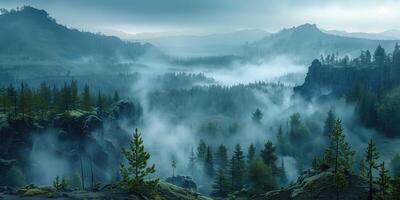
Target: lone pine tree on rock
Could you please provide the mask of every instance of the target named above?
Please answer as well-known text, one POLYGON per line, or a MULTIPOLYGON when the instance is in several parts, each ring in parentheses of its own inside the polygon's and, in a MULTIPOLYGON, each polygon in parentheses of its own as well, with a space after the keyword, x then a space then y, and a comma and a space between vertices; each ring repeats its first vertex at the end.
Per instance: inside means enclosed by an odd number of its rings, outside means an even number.
POLYGON ((145 151, 143 141, 140 132, 136 128, 132 139, 130 143, 129 148, 121 150, 122 152, 128 162, 126 166, 123 162, 120 165, 120 174, 122 178, 121 186, 131 192, 142 194, 149 194, 153 193, 155 188, 160 180, 158 179, 145 180, 146 176, 156 173, 155 165, 148 165, 148 161, 150 158, 150 154, 145 151))

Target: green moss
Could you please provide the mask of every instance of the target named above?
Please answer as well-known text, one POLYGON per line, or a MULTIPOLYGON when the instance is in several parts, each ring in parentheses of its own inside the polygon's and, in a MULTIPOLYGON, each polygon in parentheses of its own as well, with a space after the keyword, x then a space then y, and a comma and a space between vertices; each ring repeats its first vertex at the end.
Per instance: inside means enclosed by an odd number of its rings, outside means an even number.
POLYGON ((24 196, 32 196, 48 194, 53 193, 55 192, 54 188, 46 186, 44 187, 39 187, 32 184, 18 189, 17 192, 22 194, 24 196))

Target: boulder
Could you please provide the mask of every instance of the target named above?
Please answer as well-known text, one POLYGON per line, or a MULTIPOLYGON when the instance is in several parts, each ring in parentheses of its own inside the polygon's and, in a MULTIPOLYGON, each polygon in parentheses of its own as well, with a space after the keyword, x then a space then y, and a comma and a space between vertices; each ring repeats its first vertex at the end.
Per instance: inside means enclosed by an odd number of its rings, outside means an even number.
MULTIPOLYGON (((299 177, 297 181, 293 184, 286 188, 279 190, 269 192, 265 194, 256 196, 251 200, 285 200, 289 199, 294 200, 307 200, 312 199, 325 200, 329 200, 336 199, 336 187, 334 183, 334 173, 331 171, 325 171, 320 173, 309 171, 299 177)), ((368 191, 368 183, 366 179, 356 175, 349 174, 345 176, 347 180, 347 185, 339 191, 339 199, 344 200, 367 199, 368 191)))
POLYGON ((84 120, 83 124, 83 128, 85 132, 90 132, 98 129, 102 127, 103 122, 98 116, 94 115, 88 115, 84 120))
POLYGON ((142 109, 140 105, 137 105, 135 104, 131 101, 124 99, 126 100, 121 100, 117 102, 112 104, 111 109, 111 115, 116 119, 127 119, 130 121, 129 122, 133 123, 137 122, 142 114, 142 109))
POLYGON ((175 176, 167 178, 166 181, 167 182, 177 186, 195 191, 197 190, 197 186, 192 177, 188 176, 184 176, 178 175, 179 176, 175 176))

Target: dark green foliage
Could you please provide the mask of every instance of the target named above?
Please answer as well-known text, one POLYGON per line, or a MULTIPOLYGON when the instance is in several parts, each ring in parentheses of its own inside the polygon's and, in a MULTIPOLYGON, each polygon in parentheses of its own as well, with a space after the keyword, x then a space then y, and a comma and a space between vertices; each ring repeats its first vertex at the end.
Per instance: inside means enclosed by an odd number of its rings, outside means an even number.
POLYGON ((249 180, 253 189, 258 193, 266 192, 272 190, 276 189, 277 187, 274 176, 272 170, 272 168, 264 163, 263 159, 259 157, 255 157, 250 164, 248 171, 249 175, 249 180))
POLYGON ((82 109, 86 111, 91 111, 92 107, 91 106, 91 96, 90 89, 88 85, 85 85, 84 90, 82 96, 82 109))
POLYGON ((244 182, 245 164, 243 152, 241 149, 241 147, 238 143, 235 147, 234 153, 231 160, 230 165, 230 172, 232 188, 234 191, 238 191, 242 189, 243 187, 244 182))
POLYGON ((385 162, 383 162, 379 167, 379 176, 377 181, 376 182, 379 188, 377 198, 381 200, 387 200, 389 195, 390 179, 389 172, 385 167, 385 162))
POLYGON ((277 137, 277 145, 279 153, 283 154, 284 155, 288 153, 287 146, 288 146, 288 142, 286 137, 285 136, 283 132, 282 126, 280 125, 278 130, 277 137))
POLYGON ((272 173, 275 175, 278 175, 279 173, 278 166, 277 168, 276 162, 278 158, 277 158, 275 150, 276 150, 271 141, 269 141, 264 144, 264 148, 265 149, 261 150, 260 155, 265 164, 272 169, 272 173))
POLYGON ((229 181, 228 181, 226 177, 223 169, 219 169, 215 177, 213 186, 213 190, 211 194, 211 196, 215 197, 219 197, 224 198, 228 196, 230 189, 229 181))
POLYGON ((333 111, 331 110, 329 110, 328 115, 325 121, 324 128, 324 135, 329 136, 332 131, 333 131, 336 119, 336 117, 333 111))
POLYGON ((393 158, 390 163, 391 171, 392 171, 392 175, 395 177, 400 177, 400 155, 398 154, 396 154, 393 158))
POLYGON ((63 178, 60 180, 59 176, 56 176, 55 180, 53 182, 53 186, 56 191, 61 192, 66 190, 68 185, 67 184, 66 180, 63 178))
POLYGON ((374 60, 375 64, 379 65, 383 65, 386 59, 386 54, 385 49, 383 49, 379 44, 374 53, 374 60))
POLYGON ((197 169, 196 162, 196 157, 193 149, 192 147, 189 159, 188 170, 190 172, 191 176, 194 176, 195 174, 195 170, 197 169))
POLYGON ((362 177, 366 178, 368 177, 367 170, 368 170, 367 167, 367 163, 365 158, 364 157, 360 159, 359 164, 359 175, 362 177))
MULTIPOLYGON (((245 85, 241 84, 233 86, 209 85, 211 86, 196 86, 189 89, 171 89, 163 91, 158 90, 150 93, 149 96, 149 109, 159 110, 176 114, 178 117, 183 118, 190 117, 190 113, 200 113, 208 114, 206 116, 221 115, 236 118, 243 115, 243 113, 247 113, 255 107, 260 107, 264 104, 255 95, 254 90, 261 91, 273 91, 271 99, 274 103, 280 104, 284 96, 284 92, 285 86, 278 84, 273 84, 262 82, 253 83, 245 85), (189 107, 191 112, 187 112, 189 107)), ((236 124, 232 124, 232 132, 238 128, 236 124)))
POLYGON ((281 165, 279 169, 280 174, 279 175, 279 181, 281 185, 286 186, 288 183, 288 178, 286 174, 284 161, 282 158, 281 163, 281 165))
POLYGON ((205 161, 207 152, 207 147, 206 143, 202 140, 200 140, 200 142, 197 148, 197 161, 201 163, 205 161))
POLYGON ((210 146, 207 147, 207 148, 205 160, 204 165, 205 172, 207 176, 212 177, 214 176, 214 165, 213 154, 210 146))
POLYGON ((325 151, 324 160, 329 167, 336 169, 334 170, 338 172, 343 170, 346 171, 351 172, 353 161, 352 159, 355 152, 351 149, 350 145, 346 142, 345 137, 341 123, 341 120, 337 119, 335 122, 335 124, 334 128, 329 137, 330 143, 328 149, 325 151))
POLYGON ((395 88, 384 96, 380 103, 378 104, 377 108, 378 126, 384 131, 391 134, 391 135, 388 136, 396 136, 392 134, 400 132, 400 124, 396 122, 400 119, 400 88, 395 88))
POLYGON ((365 155, 365 160, 367 164, 367 175, 369 182, 369 197, 367 197, 371 200, 373 199, 373 170, 377 168, 378 167, 377 163, 376 163, 379 158, 379 154, 376 148, 375 144, 372 139, 370 139, 365 155))
POLYGON ((20 187, 26 184, 27 183, 26 178, 24 174, 19 167, 15 167, 15 166, 7 170, 4 177, 0 177, 0 181, 4 184, 14 187, 20 187))
POLYGON ((294 114, 290 116, 290 139, 293 141, 306 141, 309 135, 307 128, 305 127, 301 121, 301 118, 300 113, 294 113, 294 114))
POLYGON ((216 154, 216 163, 218 167, 225 170, 227 168, 228 164, 228 158, 227 151, 226 147, 222 144, 218 147, 218 150, 216 154))
POLYGON ((148 161, 150 158, 150 154, 145 151, 142 138, 140 132, 136 128, 128 149, 123 149, 122 152, 124 156, 128 162, 128 166, 123 163, 120 164, 120 174, 122 178, 121 182, 121 186, 128 190, 132 192, 144 194, 150 194, 154 192, 155 187, 158 183, 158 179, 149 180, 145 180, 145 177, 149 175, 154 174, 156 171, 155 165, 148 165, 148 161))
POLYGON ((99 110, 99 111, 103 111, 104 109, 104 104, 103 100, 104 100, 102 95, 100 91, 99 89, 97 97, 97 101, 96 104, 99 110))
POLYGON ((117 90, 116 92, 115 90, 113 98, 113 102, 116 102, 120 100, 119 94, 117 90))
POLYGON ((329 136, 330 143, 328 149, 326 149, 324 157, 324 163, 328 166, 334 169, 336 192, 337 200, 339 197, 339 190, 343 188, 348 184, 346 178, 346 174, 351 173, 352 171, 353 158, 354 152, 349 145, 345 140, 345 135, 343 134, 343 130, 340 119, 336 119, 334 129, 329 136))
POLYGON ((257 123, 261 123, 262 117, 263 119, 263 114, 259 108, 257 108, 255 112, 254 112, 252 116, 252 120, 257 123))
POLYGON ((393 200, 400 200, 400 176, 395 176, 394 180, 392 181, 392 185, 390 193, 391 193, 390 195, 390 199, 393 200))
POLYGON ((248 149, 247 158, 247 163, 250 164, 255 156, 256 154, 256 150, 254 144, 251 144, 248 149))
MULTIPOLYGON (((23 118, 30 117, 40 117, 40 119, 48 118, 55 114, 70 110, 78 109, 79 108, 86 111, 92 111, 91 95, 89 86, 85 85, 83 92, 79 95, 78 83, 73 79, 69 84, 65 82, 61 90, 54 86, 52 89, 49 85, 44 82, 41 83, 38 88, 31 88, 26 83, 22 83, 18 89, 11 85, 7 87, 0 87, 0 111, 7 113, 11 117, 15 117, 20 114, 23 118)), ((112 96, 103 94, 97 99, 101 101, 100 110, 108 110, 113 102, 114 102, 112 96)))

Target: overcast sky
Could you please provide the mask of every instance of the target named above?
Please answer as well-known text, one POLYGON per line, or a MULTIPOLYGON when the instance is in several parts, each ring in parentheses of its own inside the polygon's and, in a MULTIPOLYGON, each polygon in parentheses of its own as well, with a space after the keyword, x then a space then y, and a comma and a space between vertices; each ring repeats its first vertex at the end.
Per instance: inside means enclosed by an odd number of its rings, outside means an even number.
POLYGON ((286 27, 291 27, 306 23, 315 23, 321 28, 329 30, 340 30, 370 32, 378 32, 393 29, 400 29, 400 0, 266 0, 29 0, 0 0, 0 7, 10 8, 25 5, 29 5, 46 10, 59 22, 70 27, 92 31, 115 30, 133 34, 143 32, 169 32, 192 33, 205 33, 245 29, 262 29, 273 32, 286 27))

